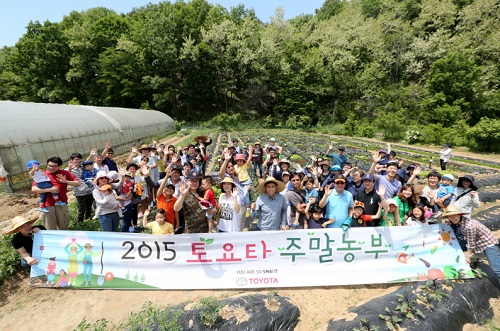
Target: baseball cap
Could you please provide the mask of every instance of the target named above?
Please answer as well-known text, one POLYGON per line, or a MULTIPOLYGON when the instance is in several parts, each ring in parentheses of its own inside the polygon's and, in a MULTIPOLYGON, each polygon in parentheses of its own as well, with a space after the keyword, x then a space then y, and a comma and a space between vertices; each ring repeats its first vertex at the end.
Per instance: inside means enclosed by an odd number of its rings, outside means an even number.
POLYGON ((369 180, 375 182, 375 178, 373 174, 369 173, 368 173, 364 175, 362 179, 363 181, 365 180, 369 180))
POLYGON ((133 178, 134 177, 131 172, 125 172, 124 176, 129 176, 127 177, 133 178))
POLYGON ((100 188, 100 191, 105 191, 112 190, 112 186, 108 184, 104 185, 100 188))
POLYGON ((454 179, 454 176, 451 174, 444 174, 442 177, 442 179, 447 179, 451 181, 455 180, 454 179))
POLYGON ((198 179, 200 178, 200 174, 196 171, 190 171, 186 176, 187 179, 190 180, 198 179))
POLYGON ((26 163, 26 168, 30 169, 34 167, 35 165, 40 166, 40 163, 36 160, 31 160, 26 163))
POLYGON ((93 165, 93 162, 88 160, 86 162, 85 160, 82 164, 83 167, 84 165, 84 167, 88 165, 93 165))
POLYGON ((330 170, 331 171, 340 171, 342 170, 340 166, 339 165, 335 165, 331 167, 330 170))
POLYGON ((345 147, 341 145, 339 145, 338 150, 341 150, 345 151, 345 147))
POLYGON ((392 204, 396 206, 398 205, 395 199, 391 198, 389 199, 387 199, 387 203, 390 205, 392 204))

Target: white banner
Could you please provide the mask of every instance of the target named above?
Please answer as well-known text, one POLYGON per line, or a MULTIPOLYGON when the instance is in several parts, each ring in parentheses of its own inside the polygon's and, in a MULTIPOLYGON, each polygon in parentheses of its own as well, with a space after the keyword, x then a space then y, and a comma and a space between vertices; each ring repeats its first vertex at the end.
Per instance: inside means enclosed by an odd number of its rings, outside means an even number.
POLYGON ((283 231, 197 234, 166 236, 139 234, 100 232, 40 231, 35 235, 33 255, 40 263, 31 269, 31 282, 33 286, 54 287, 132 289, 213 289, 316 286, 405 282, 428 279, 461 278, 473 277, 458 243, 450 227, 446 225, 400 227, 354 228, 344 233, 341 229, 324 229, 283 231))

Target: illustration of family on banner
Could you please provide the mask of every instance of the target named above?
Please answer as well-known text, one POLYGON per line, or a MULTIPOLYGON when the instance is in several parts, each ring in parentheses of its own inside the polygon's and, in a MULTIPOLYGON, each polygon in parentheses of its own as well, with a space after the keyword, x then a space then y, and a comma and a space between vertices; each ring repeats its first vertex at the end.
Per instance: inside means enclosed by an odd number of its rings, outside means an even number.
POLYGON ((41 262, 31 268, 31 285, 39 287, 122 289, 213 289, 320 286, 404 282, 431 279, 445 279, 472 278, 473 274, 449 225, 440 224, 430 226, 398 227, 355 228, 345 232, 340 229, 323 229, 287 231, 247 232, 224 234, 214 233, 171 236, 101 232, 40 231, 35 234, 33 250, 33 256, 41 262))

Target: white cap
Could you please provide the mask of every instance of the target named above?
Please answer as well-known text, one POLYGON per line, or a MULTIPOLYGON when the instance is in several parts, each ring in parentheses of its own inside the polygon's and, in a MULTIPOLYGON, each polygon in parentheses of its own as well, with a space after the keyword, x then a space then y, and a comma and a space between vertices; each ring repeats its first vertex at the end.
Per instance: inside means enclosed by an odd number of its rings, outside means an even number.
POLYGON ((398 204, 395 199, 391 198, 386 200, 389 205, 393 204, 393 205, 397 206, 398 204))
POLYGON ((448 180, 452 181, 454 180, 454 176, 451 174, 444 174, 442 177, 442 179, 450 179, 448 180))
POLYGON ((272 141, 275 141, 275 138, 271 138, 268 140, 272 141))

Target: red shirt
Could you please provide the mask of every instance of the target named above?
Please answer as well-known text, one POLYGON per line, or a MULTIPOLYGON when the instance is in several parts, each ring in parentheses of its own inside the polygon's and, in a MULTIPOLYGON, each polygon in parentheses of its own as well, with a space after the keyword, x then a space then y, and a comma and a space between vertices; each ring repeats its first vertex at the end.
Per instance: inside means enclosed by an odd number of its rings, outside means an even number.
POLYGON ((210 202, 213 208, 215 208, 216 204, 216 201, 214 192, 211 188, 209 189, 204 191, 204 199, 210 202))
POLYGON ((165 196, 166 195, 162 194, 157 196, 157 209, 164 209, 166 213, 166 221, 171 224, 174 228, 175 230, 175 216, 174 205, 177 199, 173 196, 167 201, 165 196))
MULTIPOLYGON (((53 186, 58 188, 59 192, 58 191, 59 201, 67 203, 67 184, 62 182, 58 181, 56 176, 61 173, 69 181, 78 181, 78 178, 70 172, 66 170, 59 170, 52 174, 48 169, 43 173, 49 178, 50 182, 53 186)), ((44 206, 54 206, 55 202, 54 198, 53 198, 51 193, 47 193, 47 198, 44 206)), ((36 182, 33 182, 32 186, 36 186, 36 182)))

